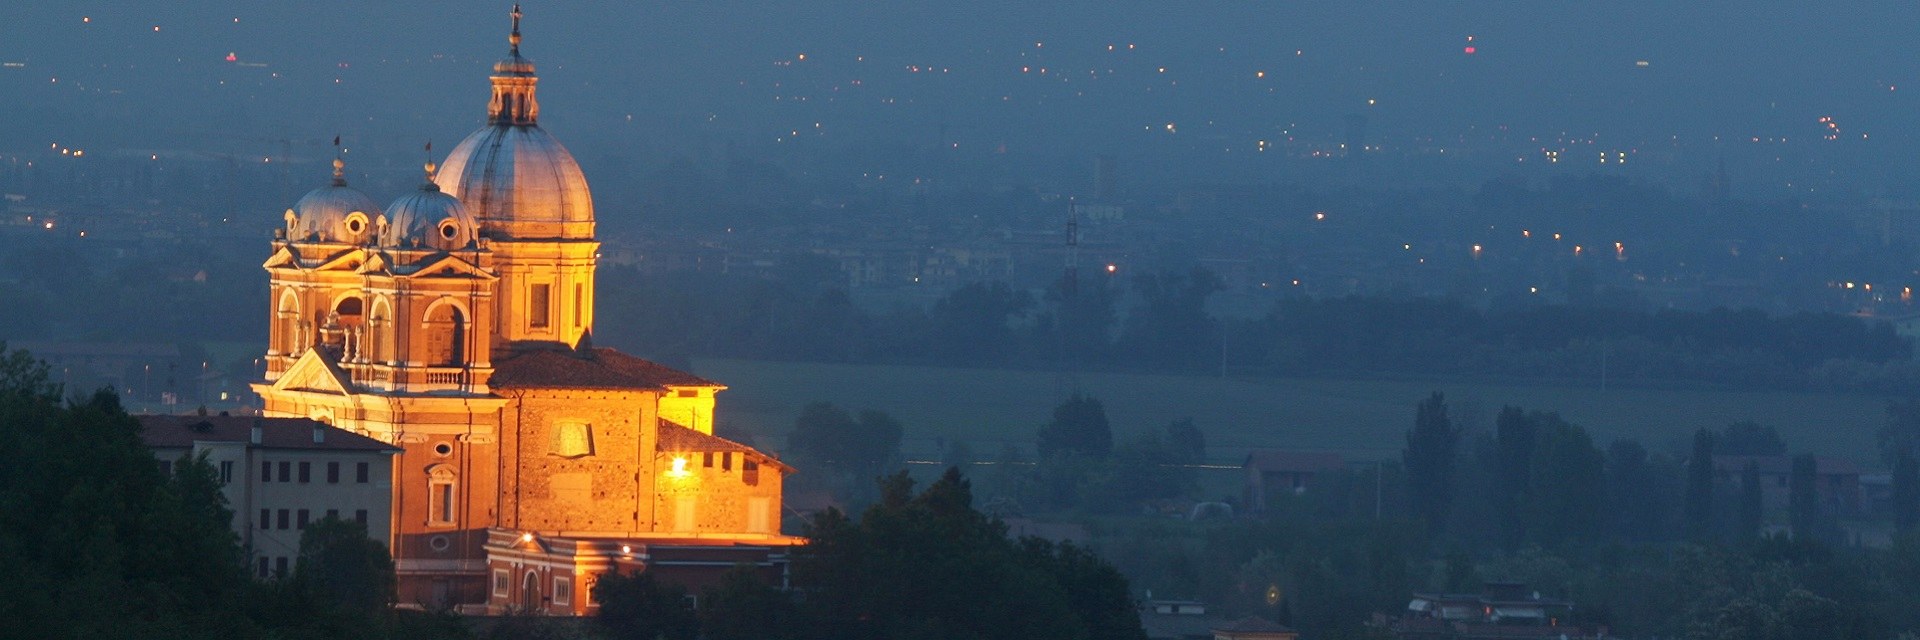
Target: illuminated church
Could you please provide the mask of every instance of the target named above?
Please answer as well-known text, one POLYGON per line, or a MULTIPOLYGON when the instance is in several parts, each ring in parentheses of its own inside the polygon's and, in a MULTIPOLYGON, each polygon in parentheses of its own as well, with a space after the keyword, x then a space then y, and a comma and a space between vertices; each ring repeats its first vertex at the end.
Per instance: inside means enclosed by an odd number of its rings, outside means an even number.
POLYGON ((766 453, 713 435, 715 395, 724 385, 592 344, 597 255, 594 203, 581 168, 561 144, 538 126, 535 65, 520 55, 519 11, 514 7, 510 55, 493 66, 487 124, 460 142, 437 168, 429 162, 424 184, 384 206, 347 185, 338 159, 332 184, 311 191, 287 210, 265 265, 271 281, 271 327, 265 381, 255 384, 267 416, 312 418, 395 445, 390 545, 399 578, 399 602, 473 612, 534 611, 563 615, 589 612, 591 584, 606 571, 654 570, 670 581, 699 584, 740 562, 759 565, 778 581, 787 548, 802 541, 779 533, 782 479, 791 469, 766 453))

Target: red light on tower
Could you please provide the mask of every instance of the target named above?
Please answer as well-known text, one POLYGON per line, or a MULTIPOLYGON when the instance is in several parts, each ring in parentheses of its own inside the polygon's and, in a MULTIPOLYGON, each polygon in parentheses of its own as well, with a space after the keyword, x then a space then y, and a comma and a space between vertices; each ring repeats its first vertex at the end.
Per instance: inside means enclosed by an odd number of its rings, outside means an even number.
POLYGON ((1469 55, 1475 54, 1477 50, 1476 46, 1468 45, 1463 48, 1464 54, 1469 55))

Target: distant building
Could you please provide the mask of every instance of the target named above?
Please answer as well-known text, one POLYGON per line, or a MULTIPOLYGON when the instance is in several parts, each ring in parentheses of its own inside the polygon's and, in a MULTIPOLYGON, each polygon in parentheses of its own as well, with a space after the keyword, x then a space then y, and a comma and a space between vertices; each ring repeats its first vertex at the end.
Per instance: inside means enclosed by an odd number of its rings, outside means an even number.
POLYGON ((1531 592, 1521 583, 1486 583, 1482 592, 1477 594, 1415 594, 1398 620, 1380 619, 1376 621, 1401 640, 1441 640, 1520 639, 1551 640, 1605 637, 1604 628, 1595 633, 1564 623, 1574 607, 1572 603, 1543 597, 1537 592, 1531 592))
POLYGON ((1323 477, 1327 474, 1344 471, 1347 467, 1344 459, 1339 453, 1278 450, 1257 450, 1249 453, 1243 465, 1246 473, 1245 490, 1248 507, 1253 510, 1265 509, 1270 497, 1286 494, 1298 495, 1307 492, 1317 477, 1323 477))
POLYGON ((231 525, 250 555, 249 566, 256 577, 269 578, 287 574, 298 555, 301 532, 311 523, 328 517, 364 523, 371 538, 391 547, 392 460, 402 449, 308 419, 185 415, 138 415, 142 439, 152 450, 164 472, 172 473, 175 462, 204 454, 223 483, 222 493, 234 513, 231 525))
POLYGON ((1209 614, 1207 606, 1203 602, 1184 600, 1150 600, 1141 602, 1138 609, 1142 627, 1149 640, 1210 640, 1214 635, 1214 627, 1225 624, 1225 620, 1209 614))
MULTIPOLYGON (((1763 506, 1769 510, 1786 509, 1789 504, 1793 459, 1789 456, 1747 456, 1715 455, 1714 460, 1714 473, 1717 484, 1741 491, 1746 467, 1750 462, 1757 467, 1761 488, 1763 506)), ((1821 509, 1832 515, 1854 515, 1861 511, 1863 500, 1860 468, 1850 460, 1828 457, 1816 457, 1816 476, 1815 487, 1821 509)))

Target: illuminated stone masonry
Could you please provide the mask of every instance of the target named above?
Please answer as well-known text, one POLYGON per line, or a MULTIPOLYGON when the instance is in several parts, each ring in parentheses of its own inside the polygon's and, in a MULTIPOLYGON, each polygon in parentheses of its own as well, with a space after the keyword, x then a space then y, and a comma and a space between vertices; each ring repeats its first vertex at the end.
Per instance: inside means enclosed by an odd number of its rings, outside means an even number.
POLYGON ((270 334, 264 380, 254 384, 267 416, 312 419, 392 445, 390 523, 390 538, 402 605, 480 613, 534 610, 556 615, 588 614, 590 585, 606 570, 646 570, 690 586, 705 585, 739 562, 763 567, 774 581, 784 580, 786 549, 803 540, 779 534, 783 477, 794 470, 764 452, 714 436, 714 397, 724 385, 592 344, 594 277, 599 252, 591 196, 583 173, 568 151, 538 126, 535 65, 520 55, 519 12, 515 6, 510 56, 494 66, 488 123, 450 151, 443 168, 429 161, 421 187, 383 208, 348 184, 338 159, 331 184, 312 191, 286 211, 264 267, 270 279, 270 334))

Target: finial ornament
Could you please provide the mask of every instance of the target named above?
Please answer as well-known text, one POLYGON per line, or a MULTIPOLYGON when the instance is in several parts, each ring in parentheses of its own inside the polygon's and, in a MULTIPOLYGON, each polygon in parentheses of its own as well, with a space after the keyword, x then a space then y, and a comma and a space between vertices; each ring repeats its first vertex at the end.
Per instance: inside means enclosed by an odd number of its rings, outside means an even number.
POLYGON ((340 136, 334 136, 334 186, 348 186, 348 161, 344 158, 339 157, 343 155, 340 151, 340 136))
POLYGON ((521 41, 521 35, 519 29, 519 24, 523 14, 522 14, 519 3, 515 3, 511 11, 512 23, 512 29, 510 35, 511 54, 517 57, 519 54, 519 45, 521 41))
POLYGON ((432 157, 431 150, 431 140, 425 144, 426 160, 424 166, 426 181, 429 185, 434 184, 437 170, 437 166, 432 157))

